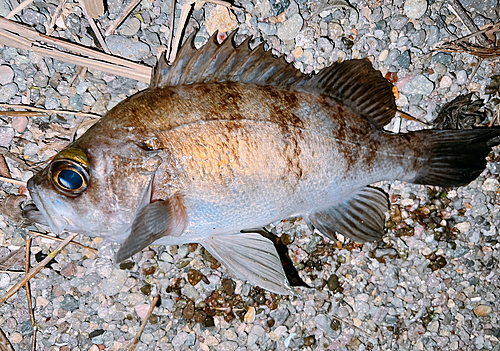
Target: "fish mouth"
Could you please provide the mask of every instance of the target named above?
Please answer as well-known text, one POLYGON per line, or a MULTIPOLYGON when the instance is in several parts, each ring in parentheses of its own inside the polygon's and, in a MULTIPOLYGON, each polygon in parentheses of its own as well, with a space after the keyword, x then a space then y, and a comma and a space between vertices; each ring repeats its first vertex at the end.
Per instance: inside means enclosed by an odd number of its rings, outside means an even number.
POLYGON ((27 185, 30 195, 34 203, 29 204, 23 208, 23 217, 33 222, 36 222, 50 227, 53 233, 59 234, 67 227, 68 223, 60 214, 60 211, 57 210, 57 205, 53 200, 46 203, 43 202, 34 183, 34 179, 33 177, 28 181, 27 185))

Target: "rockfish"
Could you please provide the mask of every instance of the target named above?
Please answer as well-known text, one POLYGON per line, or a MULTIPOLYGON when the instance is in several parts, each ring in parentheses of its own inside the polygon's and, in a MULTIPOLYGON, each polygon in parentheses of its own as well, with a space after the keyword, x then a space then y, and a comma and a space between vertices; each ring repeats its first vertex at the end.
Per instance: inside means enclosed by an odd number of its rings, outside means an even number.
POLYGON ((289 217, 302 216, 308 224, 330 239, 338 232, 358 242, 374 241, 383 237, 388 200, 384 191, 368 185, 383 180, 400 180, 413 183, 449 187, 465 185, 477 177, 486 166, 486 158, 492 147, 500 143, 500 130, 496 128, 481 128, 470 130, 431 130, 394 134, 382 130, 396 114, 396 106, 391 84, 365 60, 350 60, 324 69, 315 75, 304 75, 283 59, 274 57, 260 45, 251 51, 247 41, 235 48, 233 35, 220 45, 214 38, 197 51, 191 39, 184 47, 171 67, 161 60, 151 87, 119 103, 77 140, 57 154, 46 168, 28 181, 28 189, 37 208, 25 211, 27 218, 49 225, 54 234, 66 230, 122 243, 116 261, 122 261, 151 244, 172 245, 199 243, 236 276, 275 293, 293 294, 272 241, 251 230, 289 217))

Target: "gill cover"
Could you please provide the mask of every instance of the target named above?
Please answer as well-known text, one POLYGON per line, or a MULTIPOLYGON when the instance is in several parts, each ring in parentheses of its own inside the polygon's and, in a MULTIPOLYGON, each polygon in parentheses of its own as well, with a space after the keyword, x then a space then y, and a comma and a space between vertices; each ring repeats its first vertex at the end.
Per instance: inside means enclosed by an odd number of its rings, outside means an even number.
POLYGON ((87 189, 90 177, 90 166, 88 158, 85 152, 78 148, 66 148, 58 153, 54 158, 50 166, 49 176, 56 190, 62 194, 71 197, 76 197, 82 194, 87 189))

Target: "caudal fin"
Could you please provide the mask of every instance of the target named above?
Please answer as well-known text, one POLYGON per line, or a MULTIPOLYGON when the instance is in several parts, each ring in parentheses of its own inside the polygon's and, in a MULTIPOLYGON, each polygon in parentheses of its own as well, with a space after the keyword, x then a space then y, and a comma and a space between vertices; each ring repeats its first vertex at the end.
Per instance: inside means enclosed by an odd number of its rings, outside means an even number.
POLYGON ((500 127, 491 127, 489 128, 481 128, 469 130, 425 130, 411 133, 419 143, 421 149, 420 156, 422 161, 415 177, 407 180, 413 183, 446 187, 452 187, 466 185, 480 175, 485 168, 487 163, 486 158, 493 147, 500 144, 500 127))

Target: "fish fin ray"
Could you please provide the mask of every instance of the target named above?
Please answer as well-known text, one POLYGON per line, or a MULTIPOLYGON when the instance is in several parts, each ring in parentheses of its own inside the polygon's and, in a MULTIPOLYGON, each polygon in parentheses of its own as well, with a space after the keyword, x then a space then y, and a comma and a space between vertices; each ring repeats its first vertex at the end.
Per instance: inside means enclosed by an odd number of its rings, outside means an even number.
POLYGON ((213 82, 235 82, 297 89, 329 96, 371 122, 377 127, 380 128, 389 123, 397 111, 391 83, 384 79, 380 72, 374 69, 369 60, 351 60, 335 64, 324 69, 315 75, 304 75, 282 57, 275 57, 271 50, 265 51, 263 42, 251 50, 248 39, 238 46, 233 43, 236 32, 232 32, 223 43, 218 44, 215 33, 202 48, 196 49, 194 42, 195 34, 191 35, 181 49, 172 66, 168 66, 163 58, 158 65, 153 86, 160 87, 213 82))
POLYGON ((230 271, 240 279, 247 280, 252 284, 273 292, 284 295, 291 295, 295 294, 288 281, 285 274, 278 254, 272 242, 268 239, 257 233, 239 233, 235 234, 219 235, 210 236, 201 240, 200 243, 218 260, 230 271))
POLYGON ((466 130, 425 130, 409 133, 414 144, 411 148, 418 150, 419 161, 414 172, 409 173, 403 180, 418 184, 448 187, 462 186, 467 184, 478 177, 486 167, 487 162, 486 158, 491 151, 492 147, 500 144, 500 127, 489 127, 466 130))
POLYGON ((335 232, 348 236, 352 240, 360 242, 374 241, 379 239, 384 235, 385 217, 385 212, 389 209, 387 196, 382 190, 372 187, 366 187, 353 194, 350 198, 335 206, 310 214, 307 218, 308 222, 329 238, 334 238, 335 232))
POLYGON ((116 257, 118 263, 130 257, 161 238, 167 236, 178 237, 183 233, 187 223, 187 216, 181 195, 175 194, 172 198, 151 203, 145 206, 139 210, 133 223, 131 233, 122 245, 118 251, 116 257))

